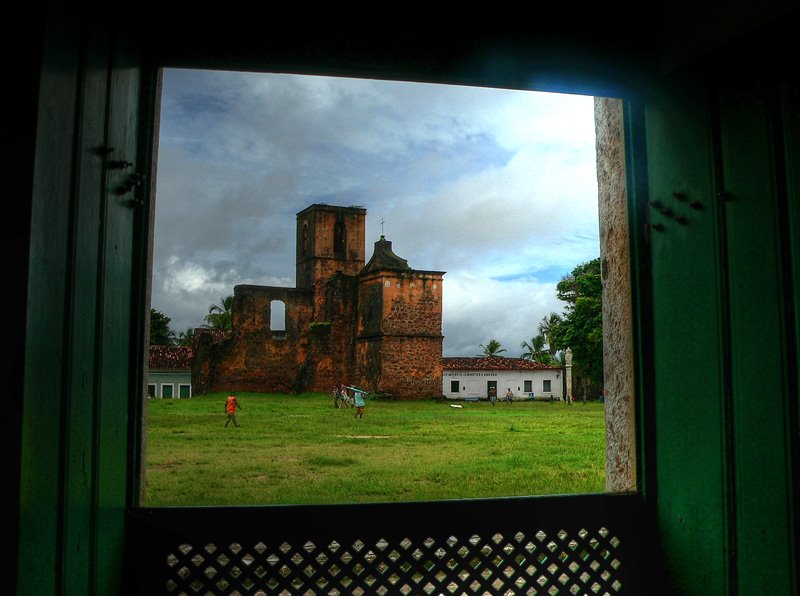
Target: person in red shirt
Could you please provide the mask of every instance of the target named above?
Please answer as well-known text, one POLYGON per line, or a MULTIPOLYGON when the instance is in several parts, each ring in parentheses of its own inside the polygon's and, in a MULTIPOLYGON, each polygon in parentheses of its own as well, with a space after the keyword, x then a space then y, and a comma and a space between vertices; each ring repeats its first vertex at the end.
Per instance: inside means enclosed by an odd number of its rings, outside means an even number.
POLYGON ((227 398, 225 406, 225 411, 227 415, 227 419, 225 425, 226 429, 230 423, 232 422, 237 427, 241 426, 236 419, 235 413, 237 409, 242 409, 237 399, 235 392, 231 392, 227 398))

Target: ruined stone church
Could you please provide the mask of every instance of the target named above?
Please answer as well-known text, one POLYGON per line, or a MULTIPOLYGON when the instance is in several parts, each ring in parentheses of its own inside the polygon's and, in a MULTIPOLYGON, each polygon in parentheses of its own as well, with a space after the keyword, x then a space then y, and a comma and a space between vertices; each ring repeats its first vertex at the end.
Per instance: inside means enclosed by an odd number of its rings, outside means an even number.
POLYGON ((399 399, 420 399, 442 396, 442 283, 444 272, 415 270, 392 251, 392 243, 381 234, 369 262, 365 262, 365 208, 313 204, 296 215, 296 288, 247 285, 237 285, 234 289, 231 330, 196 329, 192 381, 196 393, 225 391, 278 392, 328 391, 343 383, 399 399), (284 314, 282 328, 274 323, 280 313, 284 314))

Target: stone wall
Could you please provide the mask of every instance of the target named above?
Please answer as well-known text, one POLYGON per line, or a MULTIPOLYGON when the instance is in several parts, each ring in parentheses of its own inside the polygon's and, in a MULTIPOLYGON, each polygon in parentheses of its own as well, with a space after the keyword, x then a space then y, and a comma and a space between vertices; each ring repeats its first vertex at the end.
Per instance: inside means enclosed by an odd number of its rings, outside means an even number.
POLYGON ((299 288, 309 288, 317 282, 326 280, 338 272, 350 275, 357 275, 365 263, 365 209, 336 207, 321 205, 313 205, 297 214, 296 285, 299 288), (336 230, 337 223, 345 230, 342 247, 335 246, 336 230))
POLYGON ((312 291, 302 289, 239 285, 234 288, 234 301, 232 311, 233 333, 229 339, 209 345, 205 342, 199 342, 198 358, 201 362, 196 371, 203 391, 219 391, 288 392, 295 391, 301 383, 303 368, 308 356, 309 344, 308 328, 312 319, 313 309, 312 291), (281 300, 286 306, 285 331, 270 330, 270 305, 273 300, 281 300))
POLYGON ((385 337, 383 343, 382 389, 400 399, 414 399, 437 398, 442 396, 442 366, 441 362, 442 346, 442 335, 436 337, 394 336, 385 337))
POLYGON ((300 389, 306 391, 325 391, 341 385, 351 383, 353 355, 353 339, 355 324, 356 305, 358 298, 357 278, 349 275, 336 274, 324 284, 324 305, 321 312, 315 311, 313 320, 309 325, 309 348, 305 376, 301 378, 300 389))
POLYGON ((413 273, 401 275, 390 281, 390 287, 384 287, 383 300, 383 313, 382 332, 390 334, 441 335, 442 307, 442 274, 413 273))
POLYGON ((227 339, 200 338, 193 375, 199 392, 220 391, 286 392, 327 391, 344 383, 393 394, 400 399, 441 397, 442 313, 442 272, 415 271, 390 251, 390 243, 383 238, 375 245, 386 252, 376 254, 391 258, 373 271, 364 266, 364 225, 366 209, 313 205, 297 214, 297 288, 239 285, 234 288, 231 334, 227 339), (285 330, 270 329, 270 307, 276 299, 285 305, 285 330))
POLYGON ((370 390, 378 389, 400 399, 441 397, 441 361, 443 337, 441 333, 442 309, 442 273, 407 270, 397 271, 383 270, 361 276, 359 293, 358 320, 353 375, 355 382, 370 390))

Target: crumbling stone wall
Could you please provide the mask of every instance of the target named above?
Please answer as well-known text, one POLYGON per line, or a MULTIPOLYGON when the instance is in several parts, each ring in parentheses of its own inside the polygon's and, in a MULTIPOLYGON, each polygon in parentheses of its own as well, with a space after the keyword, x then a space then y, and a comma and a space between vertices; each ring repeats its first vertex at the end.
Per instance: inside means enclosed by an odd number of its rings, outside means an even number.
POLYGON ((234 288, 234 300, 232 310, 232 333, 229 339, 203 348, 201 356, 211 361, 201 365, 197 372, 204 377, 201 384, 205 391, 291 392, 296 389, 302 366, 307 358, 309 342, 307 330, 312 317, 313 303, 311 290, 247 285, 239 285, 234 288), (281 300, 286 306, 285 330, 273 331, 270 327, 270 309, 272 300, 281 300))
POLYGON ((404 270, 400 271, 379 271, 362 276, 359 297, 359 315, 354 366, 354 376, 365 388, 388 393, 399 399, 441 397, 442 378, 441 359, 443 337, 441 333, 442 309, 441 295, 442 273, 404 270))
POLYGON ((405 334, 440 335, 442 315, 441 286, 442 274, 427 274, 423 272, 412 272, 414 273, 399 275, 384 292, 382 331, 389 334, 405 334))
POLYGON ((232 390, 262 392, 327 391, 343 383, 392 394, 401 399, 441 397, 442 313, 441 292, 442 272, 416 271, 391 252, 391 243, 380 237, 370 268, 364 265, 365 208, 312 205, 297 215, 297 288, 239 285, 235 287, 230 337, 199 338, 192 381, 199 392, 232 390), (285 330, 270 329, 270 307, 274 299, 285 303, 285 330))
POLYGON ((384 338, 382 349, 382 366, 381 389, 399 399, 421 399, 442 396, 442 366, 441 362, 442 346, 442 335, 429 337, 409 336, 389 336, 384 338))
POLYGON ((297 219, 296 284, 297 288, 308 288, 319 282, 323 282, 338 272, 349 275, 357 275, 365 263, 365 209, 354 207, 337 207, 321 205, 314 205, 298 213, 297 219), (337 224, 345 231, 342 246, 337 247, 335 243, 337 237, 336 230, 337 224))
POLYGON ((357 277, 337 273, 324 284, 324 307, 322 312, 315 311, 314 320, 309 323, 309 347, 307 359, 303 374, 298 383, 298 390, 307 391, 323 391, 337 387, 343 383, 352 383, 351 367, 353 360, 353 343, 356 307, 358 296, 357 277))

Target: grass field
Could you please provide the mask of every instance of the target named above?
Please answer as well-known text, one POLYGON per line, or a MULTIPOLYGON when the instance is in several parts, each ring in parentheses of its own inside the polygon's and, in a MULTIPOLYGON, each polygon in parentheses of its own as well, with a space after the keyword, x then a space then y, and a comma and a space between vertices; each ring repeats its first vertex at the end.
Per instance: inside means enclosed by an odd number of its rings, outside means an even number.
POLYGON ((416 501, 600 492, 604 490, 605 434, 603 403, 497 402, 457 402, 461 408, 433 400, 417 402, 368 400, 364 419, 356 419, 352 408, 335 409, 329 396, 321 394, 282 395, 238 393, 242 409, 237 415, 241 427, 225 427, 224 394, 212 394, 189 399, 147 400, 145 506, 212 506, 416 501))

